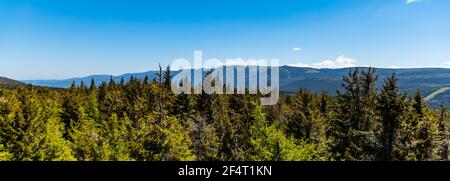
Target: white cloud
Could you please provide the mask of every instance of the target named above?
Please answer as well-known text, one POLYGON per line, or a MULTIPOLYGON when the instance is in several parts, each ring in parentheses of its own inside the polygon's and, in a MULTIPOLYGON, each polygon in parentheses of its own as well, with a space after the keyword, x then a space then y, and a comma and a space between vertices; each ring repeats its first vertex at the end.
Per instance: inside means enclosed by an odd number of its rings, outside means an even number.
POLYGON ((422 0, 406 0, 406 4, 409 4, 422 2, 422 0))
POLYGON ((393 69, 395 69, 404 68, 396 65, 392 65, 385 68, 393 69))
POLYGON ((322 62, 316 63, 313 64, 313 67, 316 68, 329 68, 333 69, 340 68, 354 67, 358 65, 356 65, 356 60, 353 59, 345 56, 346 55, 344 55, 337 57, 337 59, 335 61, 331 60, 326 60, 322 62))
POLYGON ((293 64, 289 64, 288 66, 295 67, 311 67, 307 64, 306 64, 298 62, 298 63, 293 64))
MULTIPOLYGON (((373 66, 357 64, 357 61, 351 58, 350 58, 343 55, 338 57, 335 61, 330 60, 326 60, 322 62, 314 63, 311 65, 299 62, 294 64, 288 64, 288 66, 295 67, 308 67, 321 69, 324 68, 335 69, 339 68, 358 67, 373 67, 373 66)), ((376 68, 398 69, 402 69, 423 68, 449 68, 450 70, 450 61, 445 61, 447 62, 444 62, 439 65, 427 65, 405 66, 392 65, 386 66, 376 66, 376 68)))
POLYGON ((297 48, 293 48, 294 53, 295 52, 299 52, 303 50, 303 49, 296 47, 297 48))
POLYGON ((446 68, 450 68, 450 61, 448 62, 446 62, 442 63, 442 66, 446 68))
POLYGON ((321 62, 314 63, 311 65, 299 62, 294 64, 288 64, 288 66, 295 67, 308 67, 321 69, 322 68, 327 68, 332 69, 343 68, 360 66, 369 67, 365 65, 357 65, 355 60, 344 55, 340 55, 342 56, 337 57, 336 60, 325 60, 321 62))
POLYGON ((232 66, 256 66, 258 65, 263 66, 267 65, 267 60, 261 59, 249 59, 245 60, 242 58, 238 58, 234 59, 227 59, 225 63, 221 65, 232 66))

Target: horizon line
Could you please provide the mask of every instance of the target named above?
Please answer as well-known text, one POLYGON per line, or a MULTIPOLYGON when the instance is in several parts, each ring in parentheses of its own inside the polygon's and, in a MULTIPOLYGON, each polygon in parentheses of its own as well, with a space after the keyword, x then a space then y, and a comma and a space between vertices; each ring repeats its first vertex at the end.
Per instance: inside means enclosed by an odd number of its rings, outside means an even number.
MULTIPOLYGON (((338 70, 342 69, 363 68, 385 69, 397 70, 406 69, 450 69, 450 67, 435 66, 411 67, 385 67, 365 66, 361 65, 361 66, 344 67, 332 68, 325 68, 309 67, 305 67, 289 65, 282 65, 277 67, 283 67, 302 68, 306 69, 325 70, 338 70)), ((15 79, 7 77, 3 78, 8 78, 13 80, 22 81, 47 81, 51 80, 52 81, 76 79, 81 79, 93 76, 105 76, 118 77, 123 76, 129 74, 138 74, 158 71, 157 69, 155 70, 151 70, 140 72, 127 72, 119 74, 92 74, 69 77, 65 78, 45 79, 15 79)), ((230 66, 241 67, 245 67, 260 66, 258 65, 226 65, 225 67, 230 66)), ((214 69, 220 67, 224 67, 225 66, 217 66, 219 67, 210 68, 205 67, 199 68, 192 68, 189 70, 210 69, 214 69)), ((269 66, 265 65, 261 67, 275 67, 277 66, 269 66)), ((179 71, 182 69, 178 69, 176 70, 170 70, 173 71, 179 71)), ((0 77, 2 77, 1 74, 0 77)))

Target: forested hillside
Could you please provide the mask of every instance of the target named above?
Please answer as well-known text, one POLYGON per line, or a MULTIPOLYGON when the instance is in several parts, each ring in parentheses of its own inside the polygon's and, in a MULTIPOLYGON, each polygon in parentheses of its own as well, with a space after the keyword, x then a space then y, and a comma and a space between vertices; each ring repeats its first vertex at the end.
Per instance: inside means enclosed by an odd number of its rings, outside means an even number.
POLYGON ((448 110, 443 106, 436 110, 428 107, 419 91, 413 97, 399 91, 397 76, 393 75, 378 80, 374 69, 354 70, 347 73, 342 79, 342 88, 335 94, 310 92, 306 90, 299 90, 296 94, 283 96, 276 106, 260 106, 259 95, 174 95, 170 90, 171 70, 157 72, 155 79, 144 78, 143 80, 131 77, 129 81, 112 81, 74 84, 68 89, 59 90, 28 86, 23 86, 13 89, 0 89, 0 160, 134 160, 157 161, 202 160, 254 160, 271 161, 294 160, 298 161, 323 160, 341 161, 364 160, 448 160, 448 110), (376 81, 383 82, 377 91, 376 81))
MULTIPOLYGON (((285 93, 295 93, 300 89, 304 89, 309 90, 315 93, 319 93, 326 91, 331 95, 336 95, 336 90, 344 90, 341 85, 342 77, 347 74, 349 68, 333 69, 320 69, 299 67, 279 66, 280 90, 285 93)), ((376 83, 376 88, 380 89, 385 79, 394 73, 399 77, 398 84, 399 90, 413 96, 418 89, 425 97, 442 88, 450 86, 450 69, 440 68, 415 68, 393 69, 380 68, 376 70, 379 77, 376 83)), ((118 82, 123 79, 127 82, 132 77, 142 80, 147 76, 150 80, 154 78, 157 71, 150 71, 141 73, 129 73, 117 76, 105 75, 95 75, 86 77, 61 80, 25 80, 24 82, 37 86, 44 86, 62 88, 69 88, 74 81, 79 86, 83 80, 88 87, 92 78, 97 82, 109 82, 110 79, 118 82)), ((447 107, 450 106, 450 90, 428 101, 429 105, 434 108, 438 108, 440 103, 444 103, 447 107)), ((362 67, 358 69, 368 71, 367 67, 362 67)), ((171 74, 176 75, 180 71, 172 71, 171 74)), ((245 81, 248 81, 248 67, 246 67, 247 76, 245 81)))
POLYGON ((17 86, 24 85, 24 83, 10 79, 2 77, 0 77, 0 87, 5 87, 12 88, 17 86))

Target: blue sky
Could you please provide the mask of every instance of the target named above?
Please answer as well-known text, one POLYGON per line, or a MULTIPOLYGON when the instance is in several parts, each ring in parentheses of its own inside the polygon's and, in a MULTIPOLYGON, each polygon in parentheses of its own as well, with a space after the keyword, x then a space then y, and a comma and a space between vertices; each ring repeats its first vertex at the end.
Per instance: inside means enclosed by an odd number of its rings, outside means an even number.
POLYGON ((334 68, 358 65, 381 67, 450 67, 450 1, 446 0, 274 0, 243 1, 239 0, 193 0, 189 1, 179 0, 151 1, 135 0, 0 0, 0 75, 20 80, 29 79, 59 79, 97 74, 120 74, 128 72, 139 72, 156 69, 159 63, 168 64, 177 58, 193 59, 193 50, 202 50, 204 58, 217 58, 221 59, 238 58, 278 58, 283 65, 311 66, 321 68, 334 68))

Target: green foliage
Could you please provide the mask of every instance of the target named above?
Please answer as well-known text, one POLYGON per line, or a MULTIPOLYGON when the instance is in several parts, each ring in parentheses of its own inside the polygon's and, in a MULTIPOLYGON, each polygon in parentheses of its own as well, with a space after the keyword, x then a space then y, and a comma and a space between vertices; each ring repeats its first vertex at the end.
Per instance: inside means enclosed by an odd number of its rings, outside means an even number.
POLYGON ((295 139, 291 138, 287 138, 283 132, 276 128, 276 124, 268 125, 265 116, 262 112, 262 107, 255 103, 256 107, 253 114, 254 118, 253 124, 250 129, 250 140, 252 147, 251 160, 260 161, 302 161, 321 160, 325 159, 317 151, 316 147, 301 140, 298 145, 295 143, 295 139))
POLYGON ((132 160, 130 156, 130 151, 128 129, 131 123, 128 117, 125 115, 123 119, 119 120, 118 116, 116 114, 112 114, 101 126, 101 134, 105 141, 104 145, 108 147, 108 156, 107 160, 121 161, 132 160))
POLYGON ((378 99, 379 102, 378 107, 378 111, 380 112, 382 124, 382 133, 381 138, 382 148, 380 155, 380 160, 390 160, 395 159, 394 154, 394 150, 396 143, 396 138, 399 134, 398 135, 399 126, 404 118, 406 112, 405 109, 405 95, 400 94, 397 85, 397 79, 394 74, 386 79, 378 99))
POLYGON ((11 153, 5 150, 4 145, 1 145, 0 143, 0 161, 7 161, 12 160, 13 156, 11 153))
POLYGON ((79 120, 78 124, 72 127, 71 135, 70 135, 72 142, 75 156, 78 160, 89 161, 93 160, 94 161, 103 161, 108 159, 110 153, 108 149, 109 145, 108 146, 103 137, 101 137, 100 125, 92 120, 87 119, 83 120, 79 120))
POLYGON ((45 126, 45 131, 43 135, 39 138, 41 141, 39 146, 40 148, 38 152, 36 152, 36 159, 44 161, 71 161, 76 160, 72 154, 72 150, 70 146, 70 141, 63 139, 63 126, 58 119, 54 118, 50 118, 45 126))
POLYGON ((160 145, 161 151, 156 153, 157 160, 168 161, 172 160, 175 161, 191 161, 196 159, 195 155, 190 148, 192 143, 188 134, 183 128, 176 118, 172 117, 166 117, 161 123, 161 125, 157 125, 157 131, 160 136, 158 142, 160 145))
POLYGON ((194 130, 191 134, 191 136, 193 143, 192 147, 194 152, 196 155, 198 160, 205 161, 213 161, 221 159, 216 157, 219 154, 220 142, 219 138, 217 134, 216 130, 213 125, 209 124, 203 119, 198 119, 198 120, 194 126, 194 130))
POLYGON ((60 111, 56 107, 58 106, 52 105, 49 101, 46 106, 47 110, 44 119, 46 122, 43 132, 37 139, 39 140, 39 147, 36 153, 35 159, 39 160, 48 161, 69 161, 76 160, 72 153, 72 149, 70 146, 70 142, 63 137, 64 130, 64 126, 58 116, 60 111))
MULTIPOLYGON (((278 105, 268 106, 258 105, 261 95, 173 94, 170 90, 171 75, 169 66, 164 72, 161 66, 153 82, 146 77, 143 81, 133 77, 127 81, 123 79, 118 83, 111 79, 96 86, 93 80, 88 88, 83 82, 75 83, 68 89, 53 89, 24 86, 14 89, 0 89, 0 160, 28 160, 51 161, 74 160, 99 161, 120 161, 127 160, 150 161, 186 161, 195 160, 208 161, 212 160, 235 161, 250 160, 261 161, 361 160, 448 160, 449 151, 448 112, 443 106, 438 110, 429 108, 419 92, 409 98, 399 91, 396 76, 388 77, 378 92, 375 87, 376 78, 374 69, 355 70, 350 72, 343 79, 343 91, 338 91, 336 96, 332 96, 325 92, 318 94, 302 89, 296 94, 282 96, 278 105)), ((191 84, 188 80, 183 84, 191 84)))
MULTIPOLYGON (((55 101, 56 97, 52 97, 52 99, 38 99, 37 91, 32 88, 21 88, 16 93, 8 94, 7 97, 3 97, 2 106, 2 112, 0 117, 1 131, 0 139, 4 142, 6 148, 13 156, 13 160, 74 160, 71 150, 69 142, 63 138, 64 129, 59 117, 59 108, 55 101)), ((53 96, 50 93, 49 97, 53 96)))
POLYGON ((235 131, 234 125, 232 124, 230 116, 230 110, 226 108, 228 108, 228 100, 226 97, 219 95, 214 95, 214 99, 213 99, 211 108, 212 116, 212 123, 216 130, 221 143, 218 151, 218 155, 221 160, 230 160, 235 159, 242 150, 237 149, 236 146, 239 146, 235 142, 236 137, 234 137, 235 131))
POLYGON ((449 135, 448 128, 449 124, 448 119, 448 110, 445 108, 443 104, 442 105, 441 103, 439 113, 438 111, 439 116, 437 119, 437 124, 439 128, 439 134, 438 136, 440 143, 438 143, 438 153, 440 156, 440 160, 444 160, 444 161, 449 159, 449 135))
POLYGON ((351 71, 342 79, 344 80, 343 85, 345 91, 342 93, 338 91, 337 100, 338 106, 336 112, 336 117, 332 120, 331 129, 331 136, 333 141, 332 150, 335 159, 340 160, 374 160, 375 158, 380 144, 378 139, 379 121, 376 111, 376 97, 375 86, 376 78, 373 69, 369 69, 367 72, 356 69, 355 71, 351 71))

